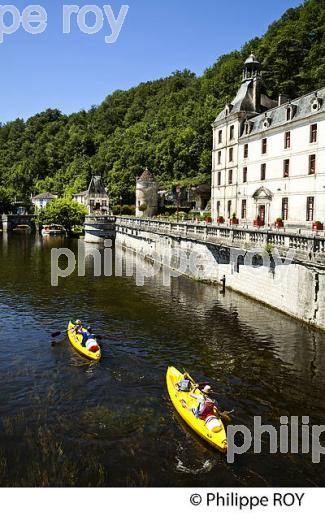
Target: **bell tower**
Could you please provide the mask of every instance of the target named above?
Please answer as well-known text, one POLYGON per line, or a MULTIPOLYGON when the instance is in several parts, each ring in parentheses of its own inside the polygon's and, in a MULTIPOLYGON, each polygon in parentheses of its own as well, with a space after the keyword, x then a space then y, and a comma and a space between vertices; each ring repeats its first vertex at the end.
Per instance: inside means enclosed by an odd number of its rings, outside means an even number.
POLYGON ((261 65, 254 54, 251 54, 245 62, 243 69, 243 77, 242 84, 248 81, 252 83, 253 97, 253 101, 254 111, 258 113, 261 112, 261 94, 262 86, 261 65))
POLYGON ((261 65, 254 54, 251 54, 245 62, 244 64, 243 71, 243 82, 247 80, 249 80, 253 79, 257 77, 261 77, 260 71, 261 69, 261 65))

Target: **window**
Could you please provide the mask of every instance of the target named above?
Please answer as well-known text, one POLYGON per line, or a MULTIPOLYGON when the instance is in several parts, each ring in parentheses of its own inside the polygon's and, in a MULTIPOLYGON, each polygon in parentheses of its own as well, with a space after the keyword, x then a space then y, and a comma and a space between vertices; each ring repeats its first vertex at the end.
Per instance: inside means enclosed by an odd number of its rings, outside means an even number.
POLYGON ((221 164, 221 151, 219 151, 218 154, 218 164, 221 164))
POLYGON ((290 161, 291 160, 288 159, 284 160, 283 165, 283 176, 285 177, 289 177, 290 161))
POLYGON ((290 120, 294 114, 294 110, 295 106, 294 108, 291 104, 287 109, 287 121, 291 121, 290 120))
POLYGON ((247 167, 244 167, 243 170, 243 183, 246 183, 247 181, 247 167))
POLYGON ((230 126, 230 140, 233 140, 234 138, 234 125, 230 126))
POLYGON ((286 132, 285 133, 284 144, 284 148, 286 149, 290 148, 291 144, 291 133, 292 132, 288 131, 286 132))
POLYGON ((233 160, 233 148, 230 148, 229 151, 229 162, 232 162, 233 160))
POLYGON ((310 155, 309 158, 309 174, 315 174, 316 172, 316 155, 310 155))
POLYGON ((229 170, 228 175, 228 183, 231 184, 233 183, 233 170, 229 170))
POLYGON ((241 217, 242 219, 246 219, 247 211, 247 202, 246 200, 242 200, 241 213, 241 217))
POLYGON ((307 197, 306 217, 306 220, 309 221, 313 221, 314 219, 314 197, 307 197))
POLYGON ((219 130, 218 135, 218 144, 221 144, 222 142, 222 130, 219 130))
POLYGON ((262 154, 265 154, 267 151, 267 140, 268 139, 264 138, 262 140, 262 154))
POLYGON ((217 217, 221 216, 220 215, 220 201, 217 201, 217 207, 216 205, 217 213, 217 217))
POLYGON ((228 217, 230 220, 231 216, 231 205, 232 205, 231 201, 228 201, 227 206, 227 211, 228 217))
POLYGON ((317 124, 312 124, 310 127, 310 143, 316 143, 317 141, 317 124))
POLYGON ((244 147, 244 158, 248 158, 248 144, 245 144, 244 147))
POLYGON ((286 197, 284 198, 282 198, 282 220, 288 220, 288 198, 286 197))
POLYGON ((217 177, 217 185, 220 186, 221 184, 221 172, 218 172, 217 177))
POLYGON ((265 163, 261 165, 261 180, 265 180, 266 176, 266 165, 265 163))

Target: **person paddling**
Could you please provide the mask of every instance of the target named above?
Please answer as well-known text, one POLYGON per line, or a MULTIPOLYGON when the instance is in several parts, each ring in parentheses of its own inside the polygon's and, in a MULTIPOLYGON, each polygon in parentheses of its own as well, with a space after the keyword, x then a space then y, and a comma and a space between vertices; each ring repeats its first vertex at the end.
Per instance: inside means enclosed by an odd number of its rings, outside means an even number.
POLYGON ((198 387, 198 385, 195 385, 195 390, 189 395, 198 401, 198 406, 193 408, 189 407, 183 399, 181 399, 182 405, 192 412, 194 416, 204 421, 207 417, 212 415, 217 416, 217 410, 215 401, 208 397, 211 392, 211 388, 209 385, 205 385, 205 386, 200 394, 196 394, 195 391, 198 387))
POLYGON ((175 383, 175 389, 179 391, 180 392, 189 392, 191 389, 192 384, 188 375, 185 371, 181 379, 175 383))
POLYGON ((90 326, 88 326, 87 329, 87 331, 82 331, 79 333, 82 337, 82 343, 81 341, 82 346, 86 348, 87 346, 87 342, 90 340, 95 340, 96 338, 96 337, 92 332, 92 330, 90 326))
POLYGON ((73 329, 71 330, 76 334, 81 334, 82 332, 83 326, 82 328, 82 323, 80 319, 78 319, 75 321, 75 325, 73 329))

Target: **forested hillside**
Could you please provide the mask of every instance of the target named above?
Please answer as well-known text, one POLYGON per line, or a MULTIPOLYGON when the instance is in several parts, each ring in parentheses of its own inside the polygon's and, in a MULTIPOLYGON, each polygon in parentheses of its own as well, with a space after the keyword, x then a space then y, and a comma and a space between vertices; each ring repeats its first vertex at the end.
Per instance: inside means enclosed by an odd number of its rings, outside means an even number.
POLYGON ((68 195, 86 188, 91 173, 102 174, 113 198, 122 194, 124 202, 133 202, 134 196, 135 178, 147 164, 156 175, 162 185, 169 186, 176 183, 193 184, 210 177, 211 165, 211 123, 227 99, 232 99, 240 82, 242 65, 252 50, 261 62, 264 76, 270 95, 275 97, 280 92, 289 94, 292 98, 325 85, 325 0, 307 0, 303 6, 288 10, 281 19, 270 26, 264 37, 254 39, 246 44, 242 49, 223 56, 199 78, 188 70, 177 72, 166 78, 142 84, 127 91, 117 91, 107 97, 100 106, 67 116, 54 109, 36 115, 25 122, 21 119, 2 125, 0 129, 0 212, 15 194, 20 200, 27 197, 33 192, 49 191, 68 195))

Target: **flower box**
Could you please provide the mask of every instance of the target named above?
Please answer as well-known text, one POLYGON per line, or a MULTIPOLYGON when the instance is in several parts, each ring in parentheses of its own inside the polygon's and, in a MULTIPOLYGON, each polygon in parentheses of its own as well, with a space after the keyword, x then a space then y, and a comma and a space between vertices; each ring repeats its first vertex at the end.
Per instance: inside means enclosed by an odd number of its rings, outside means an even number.
POLYGON ((318 221, 316 222, 314 222, 312 226, 313 231, 321 231, 325 228, 324 227, 323 223, 322 223, 318 221))
POLYGON ((224 221, 224 217, 218 217, 217 219, 217 223, 220 224, 224 224, 225 220, 224 221))
POLYGON ((259 219, 255 219, 253 222, 254 227, 260 227, 264 226, 264 220, 259 219))
POLYGON ((278 229, 283 228, 284 226, 284 222, 281 220, 277 220, 275 223, 275 227, 278 229))
POLYGON ((212 222, 212 218, 210 217, 205 217, 205 221, 207 224, 211 224, 212 222))
POLYGON ((238 218, 231 218, 230 221, 230 225, 238 225, 239 223, 239 222, 238 218))

